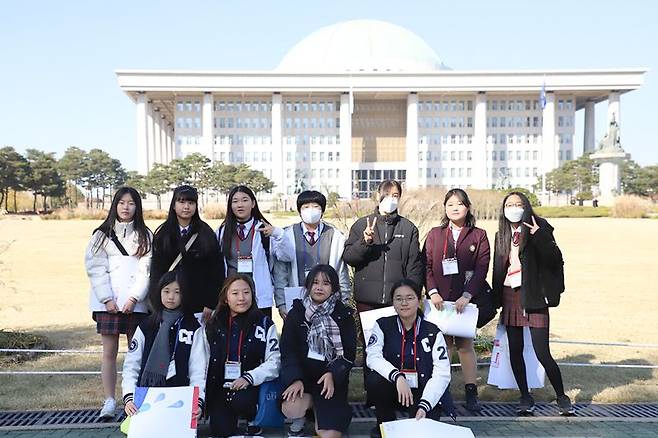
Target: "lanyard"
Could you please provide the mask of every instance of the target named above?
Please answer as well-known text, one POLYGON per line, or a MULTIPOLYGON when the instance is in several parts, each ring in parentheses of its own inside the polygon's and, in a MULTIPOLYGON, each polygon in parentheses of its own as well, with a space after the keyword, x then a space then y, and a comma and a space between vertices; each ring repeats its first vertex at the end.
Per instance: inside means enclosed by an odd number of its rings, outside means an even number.
MULTIPOLYGON (((445 260, 446 258, 447 252, 447 248, 449 236, 452 232, 450 228, 450 224, 449 223, 446 227, 446 234, 444 243, 443 258, 441 259, 445 260)), ((456 251, 457 243, 458 238, 455 242, 454 248, 455 246, 455 253, 453 258, 457 257, 456 251)), ((460 234, 463 229, 464 228, 460 229, 460 234)))
MULTIPOLYGON (((320 230, 320 226, 319 224, 316 233, 317 234, 316 241, 314 246, 317 246, 317 264, 321 263, 320 256, 321 237, 320 230)), ((303 257, 304 265, 303 269, 306 270, 307 266, 307 256, 306 245, 303 245, 303 257)), ((300 222, 300 227, 303 238, 308 242, 305 235, 305 231, 303 226, 300 222)))
POLYGON ((180 324, 183 318, 184 317, 180 317, 175 323, 174 326, 176 326, 176 332, 174 348, 171 356, 171 360, 174 360, 177 348, 179 341, 179 336, 180 324))
MULTIPOLYGON (((250 233, 251 235, 251 246, 253 249, 253 242, 255 235, 254 229, 256 224, 256 220, 254 218, 254 220, 251 227, 246 236, 245 241, 249 235, 250 233)), ((235 241, 237 257, 240 258, 240 240, 238 232, 236 227, 235 237, 235 241)))
MULTIPOLYGON (((400 326, 402 334, 401 347, 401 363, 400 370, 404 369, 405 346, 406 336, 406 331, 402 322, 398 319, 400 326)), ((416 370, 416 366, 417 346, 416 341, 419 328, 419 324, 417 320, 414 326, 414 330, 413 353, 413 370, 416 370)))
MULTIPOLYGON (((229 315, 229 326, 227 344, 227 363, 230 356, 230 355, 231 349, 230 351, 231 339, 231 335, 233 318, 229 315)), ((243 337, 243 332, 244 331, 240 330, 238 348, 238 356, 237 361, 240 362, 241 360, 241 352, 243 337)))

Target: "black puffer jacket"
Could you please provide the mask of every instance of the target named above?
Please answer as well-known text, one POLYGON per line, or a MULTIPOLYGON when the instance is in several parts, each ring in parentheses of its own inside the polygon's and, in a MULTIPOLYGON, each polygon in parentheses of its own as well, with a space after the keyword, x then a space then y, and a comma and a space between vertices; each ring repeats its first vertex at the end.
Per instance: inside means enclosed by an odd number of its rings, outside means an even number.
POLYGON ((375 213, 357 220, 350 229, 349 237, 346 241, 343 256, 344 261, 349 265, 355 268, 354 279, 354 297, 357 302, 376 305, 390 305, 392 301, 390 294, 390 289, 394 283, 404 278, 411 279, 421 288, 424 283, 424 271, 422 257, 419 244, 419 234, 417 228, 411 221, 395 213, 385 216, 375 213), (372 222, 377 218, 375 235, 371 244, 367 244, 362 237, 368 221, 372 222))
MULTIPOLYGON (((561 251, 557 245, 553 235, 553 228, 544 218, 536 217, 539 228, 534 235, 528 234, 529 238, 527 242, 522 248, 519 255, 522 269, 521 302, 523 308, 529 312, 540 310, 550 307, 555 307, 559 305, 561 294, 565 290, 564 279, 564 263, 561 251)), ((509 264, 509 260, 498 251, 498 242, 499 236, 497 232, 495 239, 495 245, 492 286, 494 303, 496 307, 502 307, 502 295, 503 285, 509 264)))

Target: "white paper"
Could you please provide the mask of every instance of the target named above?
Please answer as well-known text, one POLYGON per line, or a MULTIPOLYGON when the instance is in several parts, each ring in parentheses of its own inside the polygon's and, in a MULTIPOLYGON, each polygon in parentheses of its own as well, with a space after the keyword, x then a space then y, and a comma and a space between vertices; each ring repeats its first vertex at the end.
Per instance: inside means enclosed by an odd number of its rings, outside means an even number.
MULTIPOLYGON (((496 386, 500 389, 519 389, 512 371, 509 353, 508 341, 505 326, 498 324, 494 341, 487 383, 491 385, 496 386)), ((545 375, 545 370, 538 360, 533 347, 529 328, 524 326, 524 349, 523 354, 526 370, 526 376, 528 388, 539 388, 544 387, 545 375)))
POLYGON ((155 437, 196 438, 197 421, 194 417, 194 412, 198 409, 197 404, 198 403, 194 387, 168 387, 148 388, 143 401, 139 407, 139 412, 131 418, 129 429, 128 438, 150 438, 155 437))
POLYGON ((284 287, 286 309, 289 313, 292 307, 294 299, 302 299, 305 287, 284 287))
POLYGON ((458 314, 456 310, 454 302, 448 301, 443 301, 443 310, 439 311, 430 300, 425 300, 424 312, 424 316, 426 320, 435 324, 440 328, 444 335, 448 335, 465 338, 475 338, 476 334, 478 314, 478 308, 473 304, 467 304, 462 313, 458 314))
POLYGON ((364 335, 365 345, 368 343, 372 330, 377 319, 389 316, 396 315, 395 309, 391 306, 387 307, 358 313, 360 316, 362 330, 364 335))
POLYGON ((469 428, 442 423, 426 418, 421 420, 411 419, 400 420, 389 422, 385 422, 381 424, 382 438, 406 438, 413 437, 439 437, 462 438, 472 438, 475 436, 469 428))

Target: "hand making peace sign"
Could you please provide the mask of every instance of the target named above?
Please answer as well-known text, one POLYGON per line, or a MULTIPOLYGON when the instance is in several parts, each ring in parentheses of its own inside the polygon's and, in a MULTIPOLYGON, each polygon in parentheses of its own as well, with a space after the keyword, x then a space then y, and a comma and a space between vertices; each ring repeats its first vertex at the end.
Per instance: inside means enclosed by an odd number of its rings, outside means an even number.
POLYGON ((375 229, 377 218, 378 217, 373 217, 372 225, 370 222, 370 218, 366 216, 367 224, 367 225, 363 233, 363 236, 364 240, 367 244, 371 244, 373 242, 373 238, 375 233, 375 229))
POLYGON ((530 234, 533 235, 534 235, 537 230, 539 229, 539 225, 538 225, 534 216, 532 216, 532 220, 533 224, 532 225, 528 223, 524 222, 522 223, 529 228, 530 228, 530 234))

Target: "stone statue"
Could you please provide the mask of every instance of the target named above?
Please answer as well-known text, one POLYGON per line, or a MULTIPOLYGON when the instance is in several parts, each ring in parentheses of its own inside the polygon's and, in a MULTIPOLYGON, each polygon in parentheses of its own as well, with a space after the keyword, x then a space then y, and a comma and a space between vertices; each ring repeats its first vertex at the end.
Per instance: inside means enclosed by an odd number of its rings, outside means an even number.
POLYGON ((617 123, 613 113, 613 116, 609 126, 609 129, 602 139, 599 144, 599 151, 611 151, 615 152, 619 151, 623 151, 620 141, 619 127, 617 123))

